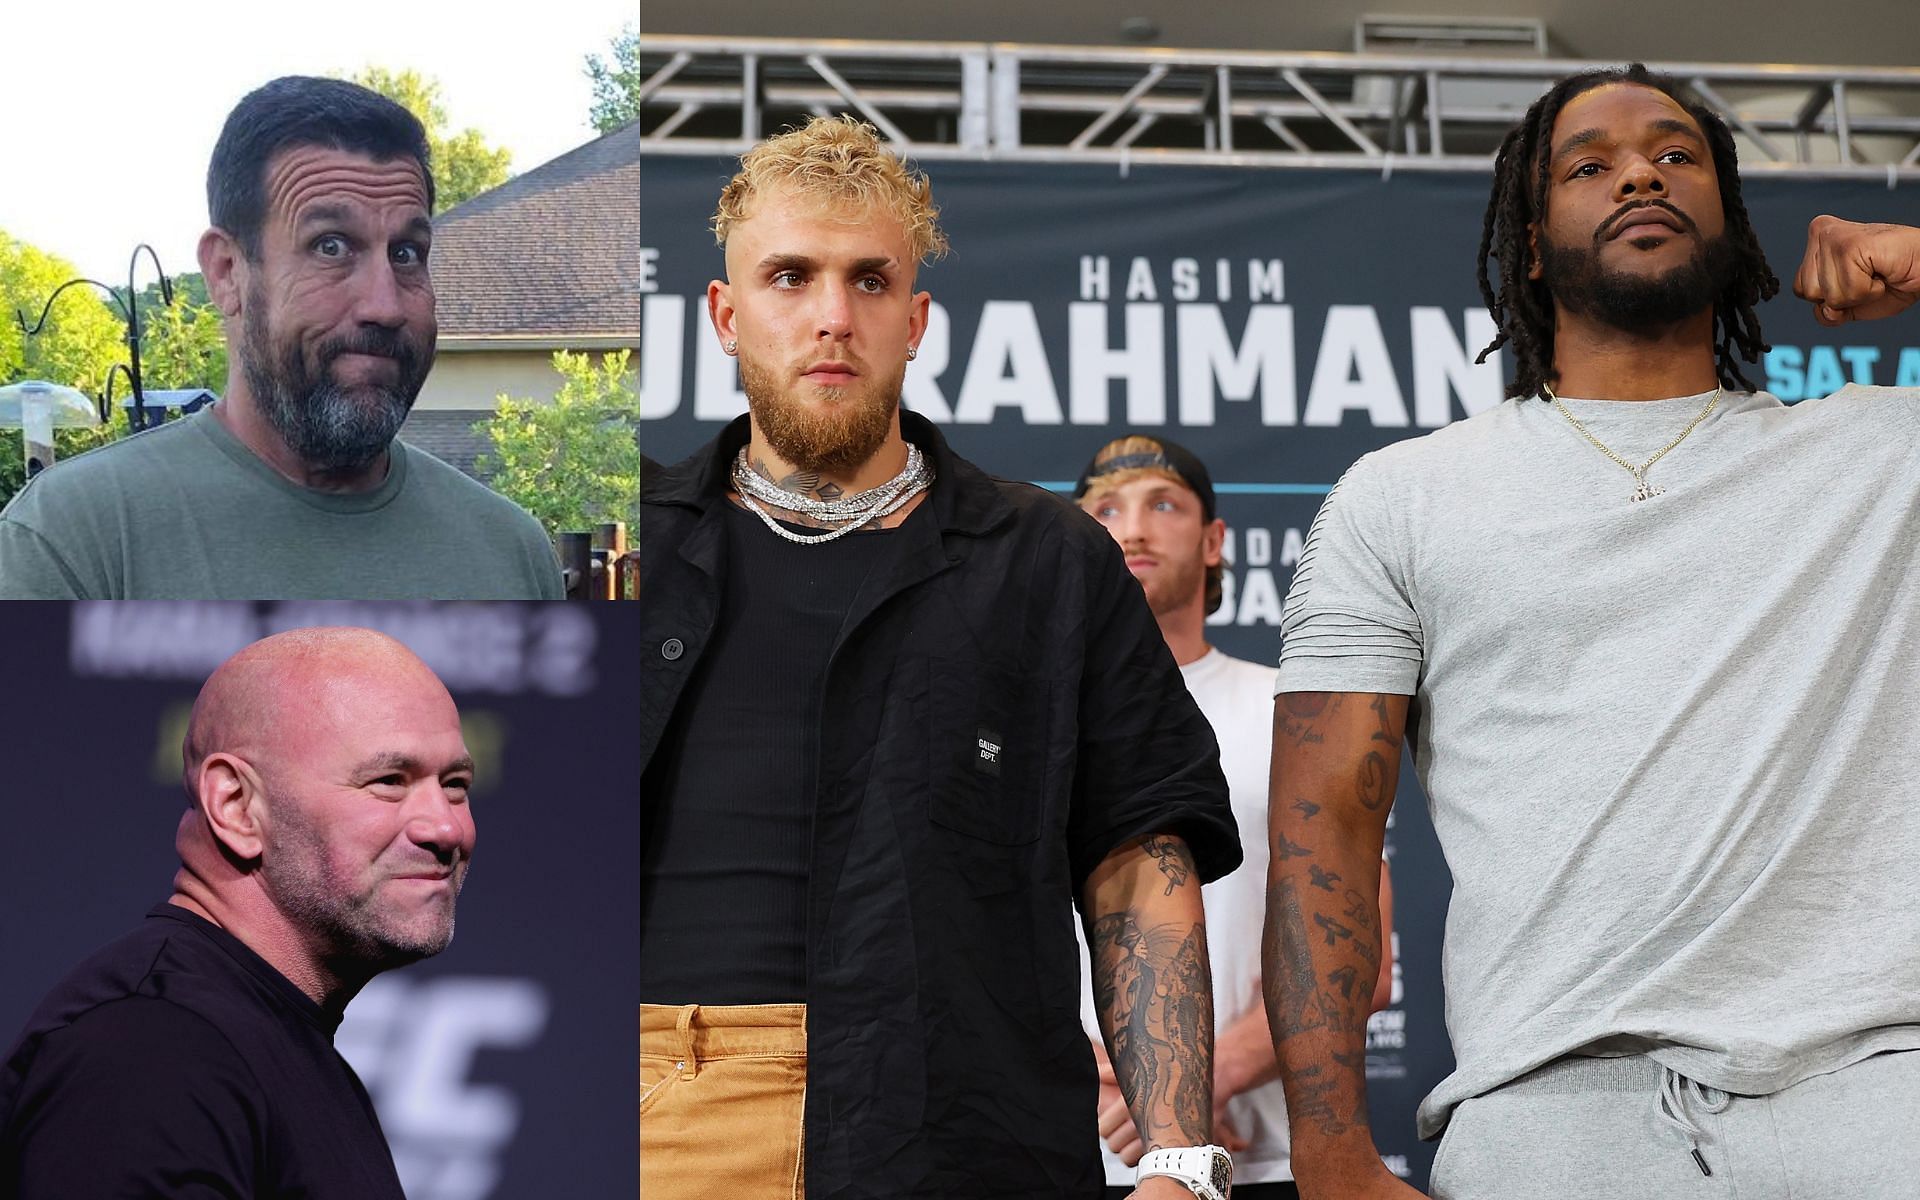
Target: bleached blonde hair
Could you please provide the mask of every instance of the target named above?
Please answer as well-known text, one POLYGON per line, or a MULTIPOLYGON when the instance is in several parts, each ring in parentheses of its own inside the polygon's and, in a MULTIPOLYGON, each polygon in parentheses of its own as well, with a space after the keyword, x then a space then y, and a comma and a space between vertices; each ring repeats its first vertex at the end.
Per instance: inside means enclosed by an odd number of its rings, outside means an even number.
POLYGON ((717 241, 723 248, 733 227, 750 217, 757 197, 778 187, 835 207, 882 208, 900 219, 917 263, 944 256, 949 246, 940 225, 928 178, 891 153, 871 126, 845 115, 837 118, 816 117, 803 126, 762 141, 741 157, 741 167, 722 191, 711 225, 717 241))
MULTIPOLYGON (((1155 466, 1123 467, 1097 476, 1076 503, 1089 510, 1104 493, 1142 478, 1164 478, 1191 492, 1194 486, 1173 470, 1155 466)), ((1163 445, 1155 438, 1134 434, 1112 440, 1097 452, 1091 465, 1097 467, 1116 458, 1166 453, 1163 445)), ((1224 597, 1224 560, 1205 569, 1204 612, 1210 616, 1221 607, 1224 597)))

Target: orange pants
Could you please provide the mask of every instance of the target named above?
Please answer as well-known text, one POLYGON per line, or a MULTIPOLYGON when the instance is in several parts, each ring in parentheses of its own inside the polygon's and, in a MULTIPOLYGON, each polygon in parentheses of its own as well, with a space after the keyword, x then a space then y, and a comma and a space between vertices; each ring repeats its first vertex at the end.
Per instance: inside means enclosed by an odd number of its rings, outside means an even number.
POLYGON ((801 1200, 804 1196, 803 1126, 806 1042, 804 1005, 674 1006, 640 1005, 640 1189, 642 1200, 801 1200))

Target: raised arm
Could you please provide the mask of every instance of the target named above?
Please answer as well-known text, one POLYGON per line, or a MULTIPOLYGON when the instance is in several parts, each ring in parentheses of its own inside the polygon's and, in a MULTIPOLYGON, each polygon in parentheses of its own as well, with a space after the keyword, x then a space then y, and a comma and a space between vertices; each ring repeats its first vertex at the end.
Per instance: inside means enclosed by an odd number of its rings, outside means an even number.
POLYGON ((1365 1031, 1382 968, 1384 928, 1380 900, 1381 849, 1398 775, 1408 702, 1405 696, 1363 693, 1284 693, 1276 697, 1269 817, 1272 842, 1262 972, 1266 1009, 1288 1104, 1295 1176, 1303 1198, 1388 1198, 1420 1195, 1386 1171, 1372 1139, 1365 1094, 1365 1031))
POLYGON ((1176 836, 1157 835, 1125 844, 1109 854, 1090 875, 1082 892, 1096 1010, 1117 1081, 1146 1150, 1210 1144, 1212 1111, 1213 1007, 1200 882, 1185 842, 1176 836))
POLYGON ((1862 224, 1822 215, 1810 224, 1806 251, 1794 281, 1795 294, 1813 304, 1817 321, 1826 326, 1889 317, 1910 307, 1920 295, 1920 228, 1887 224, 1862 224))

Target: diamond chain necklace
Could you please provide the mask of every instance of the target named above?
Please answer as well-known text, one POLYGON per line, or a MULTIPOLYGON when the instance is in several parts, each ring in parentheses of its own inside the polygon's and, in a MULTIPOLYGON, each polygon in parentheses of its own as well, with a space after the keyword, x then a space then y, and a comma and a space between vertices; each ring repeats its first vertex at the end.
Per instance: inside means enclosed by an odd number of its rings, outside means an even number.
POLYGON ((808 545, 831 541, 897 512, 933 483, 933 472, 918 447, 909 441, 906 465, 898 475, 874 488, 824 501, 782 488, 750 468, 748 448, 743 446, 732 465, 731 478, 744 506, 757 515, 767 527, 787 541, 808 545), (786 510, 839 525, 819 535, 804 535, 787 530, 755 500, 786 510))
POLYGON ((1637 486, 1630 500, 1636 503, 1665 493, 1664 489, 1648 484, 1645 473, 1659 460, 1683 441, 1702 423, 1715 407, 1724 390, 1718 386, 1703 409, 1677 436, 1649 458, 1646 462, 1636 467, 1600 441, 1566 406, 1544 381, 1540 389, 1572 426, 1604 455, 1625 470, 1635 479, 1637 486))

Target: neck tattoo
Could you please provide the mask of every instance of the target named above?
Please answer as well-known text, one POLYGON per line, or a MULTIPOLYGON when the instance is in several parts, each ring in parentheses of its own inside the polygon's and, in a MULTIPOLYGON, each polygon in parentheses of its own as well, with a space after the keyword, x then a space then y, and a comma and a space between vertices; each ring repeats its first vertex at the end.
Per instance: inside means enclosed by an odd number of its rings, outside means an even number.
POLYGON ((757 515, 768 528, 786 540, 800 544, 816 544, 836 539, 899 511, 933 483, 934 473, 917 446, 907 443, 907 461, 901 472, 879 486, 851 494, 820 499, 782 487, 752 469, 747 447, 742 447, 731 468, 731 480, 744 506, 757 515), (821 535, 803 535, 783 527, 761 504, 813 518, 828 527, 821 535))

